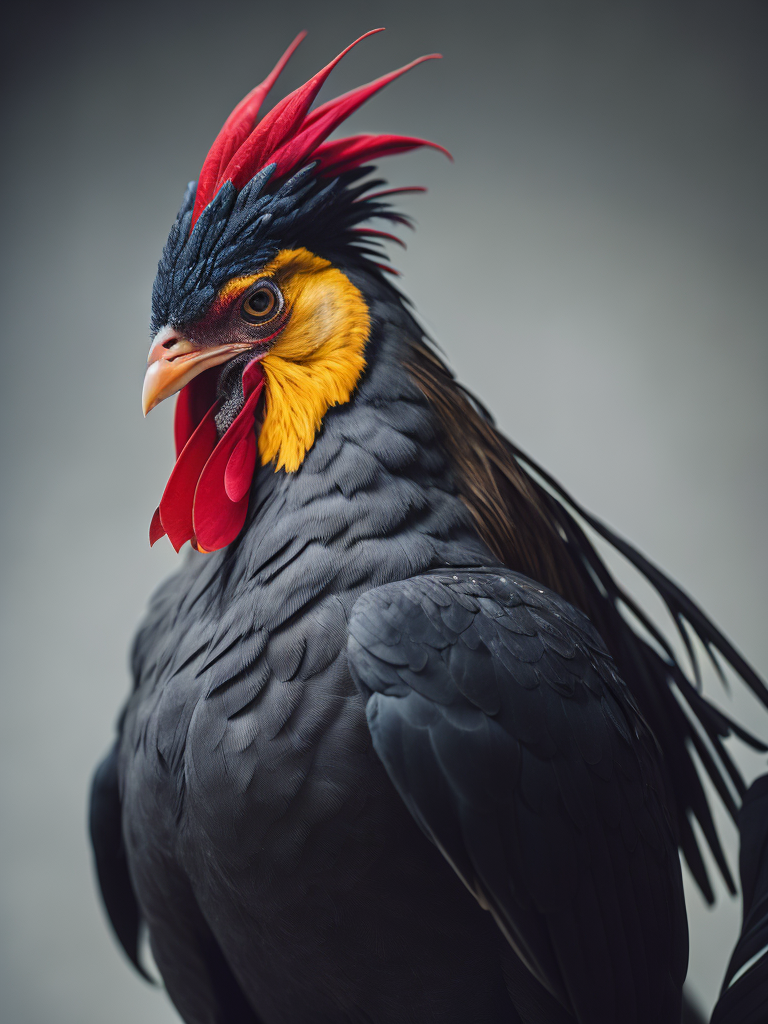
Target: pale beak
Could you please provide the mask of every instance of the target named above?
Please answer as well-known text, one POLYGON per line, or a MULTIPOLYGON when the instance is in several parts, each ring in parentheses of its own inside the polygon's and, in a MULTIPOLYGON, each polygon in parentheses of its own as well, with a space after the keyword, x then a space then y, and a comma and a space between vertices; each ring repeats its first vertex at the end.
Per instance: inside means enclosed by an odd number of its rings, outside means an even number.
POLYGON ((222 364, 238 354, 252 349, 253 345, 247 342, 235 343, 213 347, 196 345, 169 325, 161 329, 154 338, 148 357, 148 366, 143 383, 142 406, 144 415, 165 399, 178 392, 197 375, 207 369, 222 364))

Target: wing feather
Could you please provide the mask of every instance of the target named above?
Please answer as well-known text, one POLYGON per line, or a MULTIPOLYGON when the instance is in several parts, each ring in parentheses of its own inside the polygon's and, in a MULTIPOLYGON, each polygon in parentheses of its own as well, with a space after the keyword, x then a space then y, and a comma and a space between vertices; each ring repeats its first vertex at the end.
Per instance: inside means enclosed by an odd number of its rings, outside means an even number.
POLYGON ((89 812, 89 826, 98 881, 104 905, 117 939, 134 967, 147 981, 153 982, 139 959, 139 937, 142 918, 129 873, 122 835, 122 815, 117 773, 117 745, 116 743, 97 768, 92 782, 89 812))
POLYGON ((520 958, 539 981, 578 1021, 678 1022, 687 957, 687 932, 680 868, 659 768, 657 747, 601 641, 584 616, 554 594, 513 573, 480 572, 434 573, 378 588, 358 599, 349 622, 348 658, 353 677, 366 699, 368 719, 375 749, 411 813, 479 901, 490 910, 520 958))

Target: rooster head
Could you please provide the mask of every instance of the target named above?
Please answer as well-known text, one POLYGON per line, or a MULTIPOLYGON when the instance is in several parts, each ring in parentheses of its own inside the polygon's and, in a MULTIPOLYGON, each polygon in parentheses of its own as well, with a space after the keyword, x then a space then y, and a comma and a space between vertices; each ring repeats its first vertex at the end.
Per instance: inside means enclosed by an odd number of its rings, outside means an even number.
POLYGON ((312 104, 329 73, 352 46, 259 119, 262 102, 303 37, 300 33, 267 78, 236 105, 208 153, 197 182, 190 184, 161 257, 152 295, 152 339, 143 391, 144 414, 166 398, 178 393, 175 416, 176 462, 150 526, 151 544, 166 534, 177 551, 188 540, 200 551, 215 551, 234 541, 245 523, 252 480, 257 466, 273 464, 275 471, 296 472, 312 445, 329 408, 349 401, 364 369, 370 318, 365 298, 342 268, 361 264, 378 273, 389 270, 377 246, 392 235, 360 224, 373 218, 406 224, 408 219, 390 209, 388 196, 406 189, 375 191, 383 182, 363 180, 377 158, 435 144, 422 139, 392 135, 363 135, 326 141, 339 124, 379 90, 411 68, 438 55, 429 55, 311 110, 312 104))

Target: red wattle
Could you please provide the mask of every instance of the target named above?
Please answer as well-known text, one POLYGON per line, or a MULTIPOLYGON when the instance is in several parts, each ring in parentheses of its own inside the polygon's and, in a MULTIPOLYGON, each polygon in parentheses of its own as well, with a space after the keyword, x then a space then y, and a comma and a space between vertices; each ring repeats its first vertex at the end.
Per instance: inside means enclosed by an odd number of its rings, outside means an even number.
POLYGON ((196 486, 207 462, 217 445, 217 434, 215 420, 216 404, 214 404, 192 434, 178 457, 165 488, 159 507, 162 525, 176 551, 188 540, 194 536, 192 511, 196 486))
POLYGON ((158 506, 154 513, 151 522, 149 532, 150 548, 160 539, 166 535, 160 517, 160 510, 158 506))
POLYGON ((259 360, 251 360, 247 365, 243 373, 242 378, 244 396, 246 400, 257 387, 260 392, 264 382, 264 374, 259 360))
POLYGON ((225 491, 230 500, 236 503, 240 501, 249 491, 253 476, 257 452, 257 445, 254 431, 251 431, 237 443, 227 463, 224 478, 225 491))
POLYGON ((247 514, 248 498, 257 459, 257 446, 254 420, 264 381, 264 375, 258 360, 253 360, 243 371, 244 406, 222 438, 218 441, 215 420, 218 403, 216 396, 216 372, 205 371, 183 388, 177 399, 174 429, 177 452, 177 459, 150 527, 150 545, 166 534, 177 552, 188 539, 204 551, 216 551, 234 540, 242 528, 247 514))
POLYGON ((177 460, 188 441, 216 400, 216 389, 218 368, 212 368, 201 373, 186 385, 178 395, 175 408, 174 425, 174 434, 177 460))
POLYGON ((244 494, 239 500, 233 501, 226 492, 225 477, 228 464, 237 446, 255 430, 254 418, 263 386, 263 375, 248 396, 242 410, 216 446, 200 475, 194 497, 193 514, 194 535, 199 546, 210 552, 226 546, 236 538, 244 524, 247 512, 249 492, 255 466, 255 458, 251 461, 249 478, 240 478, 238 490, 244 494))

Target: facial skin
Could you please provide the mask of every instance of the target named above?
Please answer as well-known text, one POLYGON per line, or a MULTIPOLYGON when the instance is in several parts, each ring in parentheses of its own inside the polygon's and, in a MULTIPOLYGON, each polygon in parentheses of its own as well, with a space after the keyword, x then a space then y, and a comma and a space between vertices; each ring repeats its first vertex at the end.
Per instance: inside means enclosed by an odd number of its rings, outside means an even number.
POLYGON ((234 421, 244 404, 242 376, 247 364, 254 359, 264 359, 291 316, 281 288, 273 278, 260 275, 252 276, 232 279, 221 291, 209 314, 191 327, 188 333, 189 342, 201 349, 231 346, 233 351, 243 346, 248 347, 223 364, 218 380, 216 394, 221 403, 216 415, 217 432, 219 439, 234 421))
POLYGON ((218 381, 216 425, 219 438, 228 430, 244 403, 242 373, 251 361, 260 360, 265 378, 264 414, 258 445, 262 464, 274 461, 276 469, 296 470, 301 464, 329 407, 348 401, 365 365, 364 350, 370 327, 369 313, 362 294, 339 269, 305 249, 285 250, 254 275, 233 278, 222 288, 207 315, 182 329, 166 326, 157 333, 150 350, 143 399, 145 412, 189 383, 204 370, 223 365, 218 381))
MULTIPOLYGON (((148 368, 144 383, 143 402, 145 414, 161 401, 179 391, 200 373, 215 366, 232 362, 241 366, 239 388, 242 400, 242 371, 250 359, 263 357, 269 349, 270 342, 285 325, 289 315, 282 291, 274 280, 261 274, 233 279, 222 288, 213 305, 204 318, 181 329, 169 325, 160 330, 153 341, 148 360, 148 368)), ((231 372, 224 374, 228 383, 224 397, 230 401, 237 397, 235 376, 231 372)))

